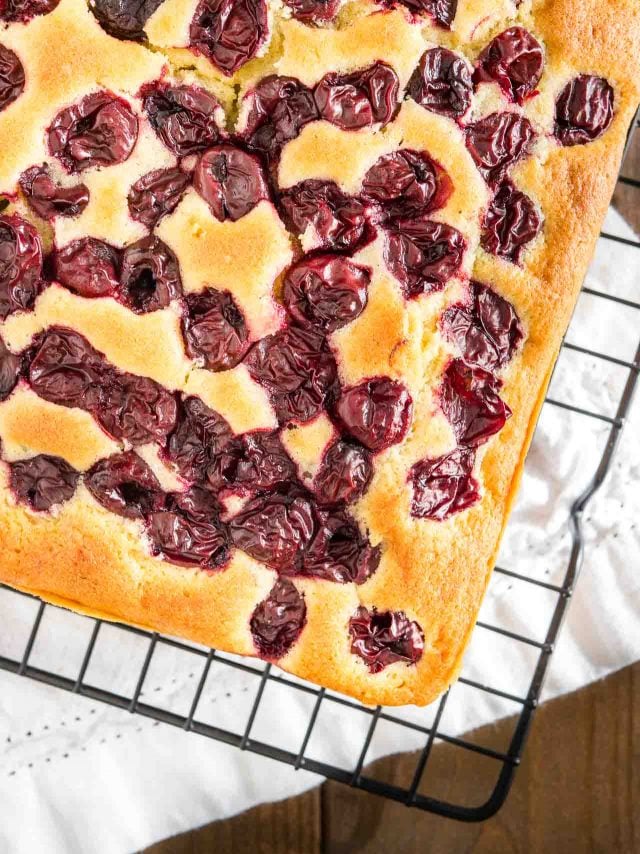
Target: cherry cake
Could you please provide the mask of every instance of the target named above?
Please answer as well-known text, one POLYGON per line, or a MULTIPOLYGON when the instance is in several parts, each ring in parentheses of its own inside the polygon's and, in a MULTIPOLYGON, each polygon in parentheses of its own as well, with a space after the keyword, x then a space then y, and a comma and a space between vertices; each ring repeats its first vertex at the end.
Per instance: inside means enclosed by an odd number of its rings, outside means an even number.
POLYGON ((0 581, 72 608, 265 660, 291 672, 369 703, 426 704, 455 679, 485 588, 547 383, 609 199, 639 89, 640 9, 636 0, 162 0, 5 0, 0 12, 0 581))

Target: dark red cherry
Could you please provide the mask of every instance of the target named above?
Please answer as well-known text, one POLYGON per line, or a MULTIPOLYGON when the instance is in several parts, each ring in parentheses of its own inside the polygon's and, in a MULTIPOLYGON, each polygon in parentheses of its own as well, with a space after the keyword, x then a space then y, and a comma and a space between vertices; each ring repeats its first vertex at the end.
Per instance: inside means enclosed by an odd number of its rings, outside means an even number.
POLYGON ((151 542, 152 553, 163 555, 169 562, 184 566, 198 566, 204 569, 220 569, 229 559, 229 539, 224 527, 219 520, 219 505, 211 492, 200 487, 193 487, 186 493, 175 493, 167 495, 164 508, 151 513, 147 520, 147 534, 151 542))
POLYGON ((10 23, 17 22, 26 23, 34 17, 48 14, 57 7, 59 0, 0 0, 0 20, 10 23))
POLYGON ((535 204, 529 196, 515 188, 509 180, 502 183, 496 192, 485 215, 482 226, 481 245, 486 251, 503 257, 519 265, 523 253, 528 243, 535 239, 542 225, 541 217, 535 204))
POLYGON ((473 476, 473 470, 475 459, 475 451, 469 448, 457 448, 451 452, 438 458, 427 458, 415 464, 412 468, 409 476, 412 486, 411 514, 416 517, 442 521, 454 514, 463 511, 477 502, 480 497, 479 484, 473 476))
POLYGON ((447 309, 442 315, 441 326, 444 335, 458 347, 466 364, 492 372, 504 367, 514 355, 523 337, 523 331, 517 314, 512 304, 488 287, 478 282, 470 282, 470 304, 458 303, 447 309))
POLYGON ((399 442, 405 437, 411 420, 413 404, 410 393, 403 384, 387 377, 376 377, 342 390, 335 407, 336 414, 344 430, 366 447, 373 451, 379 451, 399 442))
POLYGON ((27 505, 35 511, 47 511, 53 506, 63 503, 71 498, 75 491, 79 475, 64 459, 46 455, 39 455, 34 457, 9 464, 9 478, 10 486, 18 502, 27 505))
POLYGON ((425 13, 429 15, 434 19, 435 23, 445 28, 449 28, 454 20, 457 9, 458 0, 399 0, 403 5, 413 12, 420 14, 425 13))
POLYGON ((182 288, 178 260, 166 244, 154 235, 148 235, 125 248, 122 257, 120 280, 120 296, 124 303, 136 313, 146 313, 167 307, 172 299, 178 298, 182 292, 182 288))
POLYGON ((162 217, 172 212, 178 204, 191 181, 191 177, 177 166, 172 168, 154 170, 144 175, 134 183, 128 195, 128 205, 130 214, 133 219, 140 222, 149 229, 153 229, 162 217))
POLYGON ((345 130, 353 130, 378 123, 385 124, 392 119, 398 107, 399 81, 395 71, 384 63, 378 62, 367 68, 346 74, 331 72, 324 76, 314 89, 315 100, 321 118, 334 124, 345 130))
POLYGON ((289 579, 278 579, 272 588, 267 598, 258 604, 250 619, 250 628, 254 643, 259 655, 268 660, 277 660, 283 657, 297 640, 306 622, 306 606, 303 597, 289 579))
POLYGON ((84 337, 70 329, 59 327, 50 327, 41 337, 34 347, 30 365, 29 380, 32 389, 42 398, 56 404, 67 407, 75 407, 91 411, 97 406, 99 398, 99 389, 109 372, 102 355, 92 347, 84 337))
POLYGON ((351 652, 362 658, 371 673, 379 673, 387 666, 400 660, 408 665, 416 664, 421 658, 424 650, 424 635, 421 628, 417 622, 409 620, 405 613, 401 611, 378 612, 375 607, 370 611, 361 605, 349 622, 349 633, 351 637, 351 652))
POLYGON ((255 559, 279 571, 290 570, 300 567, 305 550, 313 537, 317 522, 316 509, 308 495, 294 484, 283 486, 276 491, 261 495, 248 501, 240 512, 229 523, 230 536, 234 545, 255 559))
POLYGON ((172 432, 176 424, 177 414, 177 403, 173 394, 150 378, 113 372, 104 380, 100 390, 100 401, 93 413, 105 431, 117 440, 126 440, 135 446, 155 441, 161 442, 172 432))
POLYGON ((380 561, 380 548, 372 546, 367 537, 363 535, 354 519, 342 509, 333 508, 319 512, 316 532, 306 552, 302 568, 298 574, 336 582, 361 584, 368 580, 377 569, 380 561))
POLYGON ((0 340, 0 402, 9 397, 16 385, 20 376, 22 368, 22 357, 11 352, 6 346, 1 337, 0 340))
POLYGON ((495 112, 466 127, 466 144, 480 172, 490 185, 496 185, 503 179, 509 168, 529 151, 535 138, 535 132, 529 120, 512 112, 495 112))
POLYGON ((262 79, 246 97, 248 101, 247 117, 243 136, 250 147, 263 153, 271 158, 276 158, 285 144, 296 137, 305 125, 319 117, 312 90, 294 78, 271 75, 262 79))
POLYGON ((51 154, 58 157, 68 171, 75 172, 98 166, 110 166, 127 160, 135 145, 138 133, 138 121, 127 102, 106 91, 87 95, 74 105, 65 108, 57 114, 47 132, 48 146, 51 154))
POLYGON ((35 511, 49 511, 51 507, 68 501, 74 495, 80 474, 64 460, 58 457, 46 455, 38 455, 34 457, 9 464, 10 473, 9 478, 10 486, 18 502, 25 504, 35 511))
POLYGON ((17 55, 10 49, 0 44, 0 112, 5 109, 18 98, 24 89, 25 81, 25 75, 23 66, 17 55))
POLYGON ((104 31, 116 38, 126 40, 141 41, 144 37, 144 28, 148 20, 159 7, 164 0, 89 0, 89 7, 104 31))
POLYGON ((425 51, 409 82, 408 93, 417 103, 430 111, 456 119, 462 117, 470 107, 472 95, 472 73, 469 65, 463 57, 445 48, 438 47, 425 51))
POLYGON ((361 314, 367 304, 367 291, 371 278, 369 269, 358 265, 343 256, 324 254, 303 259, 289 269, 284 278, 283 300, 287 309, 296 321, 302 324, 310 324, 329 332, 345 326, 361 314))
POLYGON ((178 408, 177 423, 167 442, 166 453, 169 460, 175 464, 181 476, 190 481, 203 482, 207 475, 207 468, 233 437, 233 433, 229 425, 223 417, 205 405, 203 401, 196 397, 186 397, 180 403, 178 408))
POLYGON ((287 7, 291 9, 293 17, 300 21, 309 24, 325 23, 334 20, 340 6, 340 0, 284 0, 287 7))
POLYGON ((442 411, 450 423, 459 445, 475 448, 482 444, 501 429, 511 415, 511 411, 498 394, 502 384, 500 380, 492 374, 479 368, 470 367, 460 358, 451 362, 445 373, 441 389, 440 398, 442 411))
POLYGON ((525 99, 533 94, 542 74, 544 63, 544 54, 540 44, 524 27, 514 26, 497 35, 479 55, 473 80, 476 84, 487 81, 495 81, 508 96, 517 103, 522 104, 525 99))
POLYGON ((111 296, 119 286, 120 253, 116 248, 96 238, 85 237, 68 244, 53 253, 53 267, 56 280, 73 292, 87 298, 111 296))
POLYGON ((200 0, 190 27, 191 46, 198 52, 207 56, 216 67, 226 75, 230 76, 248 61, 254 57, 267 36, 268 28, 267 4, 262 0, 200 0))
POLYGON ((213 371, 222 371, 232 368, 240 362, 246 351, 249 339, 249 334, 243 314, 229 291, 219 291, 213 288, 207 288, 201 292, 189 294, 185 299, 186 309, 182 322, 182 326, 187 354, 192 358, 204 360, 205 367, 213 371))
POLYGON ((444 287, 448 280, 458 272, 461 266, 466 245, 464 238, 461 233, 451 226, 430 220, 425 215, 394 220, 386 224, 386 241, 384 255, 387 266, 391 272, 402 284, 406 297, 413 297, 440 290, 444 287))
POLYGON ((319 413, 335 395, 337 384, 337 369, 335 361, 323 334, 313 329, 290 326, 257 342, 250 350, 245 361, 253 378, 267 389, 280 423, 308 421, 319 413))
POLYGON ((370 451, 355 442, 338 439, 329 446, 325 452, 313 482, 313 488, 318 501, 322 504, 350 503, 359 499, 366 491, 373 475, 373 465, 370 451))
POLYGON ((18 215, 0 215, 0 319, 4 320, 9 315, 18 311, 31 309, 41 288, 42 265, 43 261, 41 241, 36 228, 18 215))
POLYGON ((269 490, 281 484, 295 481, 297 477, 296 465, 287 453, 277 432, 258 430, 238 436, 226 445, 215 457, 207 470, 207 478, 210 487, 217 491, 229 488, 245 493, 269 490))
POLYGON ((363 179, 362 190, 363 196, 378 204, 388 217, 407 217, 420 214, 443 206, 451 192, 451 183, 446 175, 439 170, 427 154, 407 149, 401 149, 381 157, 367 173, 363 179))
POLYGON ((561 145, 568 146, 587 143, 597 138, 608 128, 613 116, 614 92, 611 86, 605 78, 583 74, 575 78, 564 87, 556 103, 555 122, 555 136, 561 145))
POLYGON ((68 217, 78 216, 86 207, 89 201, 89 191, 85 184, 81 183, 71 186, 64 186, 56 182, 51 176, 49 169, 45 164, 31 167, 21 174, 19 181, 20 187, 25 196, 30 208, 41 218, 49 220, 57 216, 68 217))
POLYGON ((347 195, 334 182, 309 179, 281 192, 280 204, 285 220, 295 234, 302 236, 311 225, 319 247, 325 249, 343 251, 351 251, 368 238, 370 230, 366 206, 359 199, 347 195))
POLYGON ((85 475, 85 484, 95 499, 108 510, 126 518, 141 519, 161 507, 163 498, 158 480, 147 464, 133 450, 99 460, 85 475))
POLYGON ((209 205, 214 216, 220 221, 230 220, 235 221, 246 215, 263 199, 269 199, 269 190, 261 162, 257 157, 231 145, 220 145, 206 151, 199 160, 193 176, 195 189, 209 205))
POLYGON ((173 86, 159 82, 142 90, 143 106, 153 128, 164 144, 177 156, 181 157, 201 151, 215 144, 220 136, 216 120, 216 112, 219 108, 218 100, 205 89, 193 85, 173 86))

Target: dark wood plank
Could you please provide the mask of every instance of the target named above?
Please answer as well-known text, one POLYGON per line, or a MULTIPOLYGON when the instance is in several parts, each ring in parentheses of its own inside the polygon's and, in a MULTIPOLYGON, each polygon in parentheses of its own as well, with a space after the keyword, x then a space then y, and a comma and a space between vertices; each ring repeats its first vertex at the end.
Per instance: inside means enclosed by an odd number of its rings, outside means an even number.
MULTIPOLYGON (((318 790, 278 804, 262 805, 243 814, 152 846, 145 854, 333 854, 535 854, 558 852, 569 854, 638 854, 640 847, 640 662, 581 690, 544 704, 537 713, 523 762, 506 805, 496 817, 482 824, 459 824, 330 782, 318 790)), ((475 760, 450 745, 438 744, 434 750, 427 771, 426 787, 442 797, 472 802, 483 779, 482 760, 475 760)), ((376 762, 368 773, 402 785, 415 766, 416 754, 403 754, 376 762)), ((513 727, 512 718, 472 733, 484 743, 502 747, 513 727)))
MULTIPOLYGON (((622 214, 637 232, 640 233, 640 189, 619 183, 613 196, 613 204, 622 214)), ((622 167, 621 174, 631 178, 640 179, 640 129, 638 129, 632 139, 631 144, 622 167)))

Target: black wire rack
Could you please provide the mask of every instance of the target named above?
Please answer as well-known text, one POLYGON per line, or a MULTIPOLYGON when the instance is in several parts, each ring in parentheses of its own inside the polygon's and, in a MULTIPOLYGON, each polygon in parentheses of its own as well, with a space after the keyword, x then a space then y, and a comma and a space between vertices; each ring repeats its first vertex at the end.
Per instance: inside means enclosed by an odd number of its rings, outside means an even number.
MULTIPOLYGON (((570 545, 556 585, 538 574, 497 567, 493 577, 522 586, 526 596, 539 591, 550 597, 549 619, 538 638, 480 619, 469 652, 481 647, 486 658, 486 678, 468 678, 464 672, 454 687, 434 705, 405 716, 400 709, 373 708, 292 677, 267 664, 230 655, 124 625, 109 624, 82 617, 90 626, 78 672, 71 677, 33 664, 33 650, 46 613, 58 610, 36 598, 33 624, 21 654, 0 649, 0 669, 141 715, 287 764, 420 809, 467 821, 482 821, 496 813, 505 800, 521 758, 548 666, 582 564, 584 545, 582 522, 586 507, 608 474, 632 400, 640 371, 640 343, 630 359, 564 341, 564 350, 577 358, 588 358, 618 372, 619 392, 615 406, 608 411, 594 411, 571 401, 547 397, 547 405, 560 408, 599 425, 605 442, 589 484, 574 501, 568 521, 570 545), (501 749, 480 737, 450 735, 443 724, 447 707, 465 698, 451 699, 462 690, 482 694, 488 701, 503 703, 518 714, 507 744, 501 749), (477 803, 464 803, 429 792, 430 764, 436 743, 447 743, 458 755, 484 759, 484 790, 477 803), (91 682, 91 662, 100 639, 114 631, 135 636, 144 646, 141 665, 128 691, 120 691, 120 684, 102 688, 91 682), (151 700, 153 693, 145 691, 153 661, 164 648, 180 652, 188 668, 200 674, 190 685, 187 703, 179 713, 151 700), (403 782, 381 779, 370 762, 376 755, 371 745, 382 727, 401 728, 403 736, 411 732, 414 744, 420 744, 413 772, 403 782), (307 724, 295 746, 279 744, 274 732, 256 725, 261 707, 276 700, 270 695, 273 685, 306 702, 307 724), (201 712, 212 681, 223 670, 241 674, 249 700, 245 721, 238 729, 237 722, 209 722, 201 712), (318 720, 327 711, 358 719, 358 736, 350 746, 350 759, 317 759, 311 743, 318 734, 318 720), (522 645, 530 652, 530 666, 521 690, 504 690, 491 684, 491 660, 497 642, 522 645), (490 633, 491 646, 481 645, 479 634, 490 633)), ((640 310, 640 301, 584 286, 581 294, 597 302, 591 309, 640 310)), ((15 604, 13 597, 35 598, 0 585, 0 620, 15 604)), ((322 731, 325 742, 353 735, 353 730, 332 725, 322 731)), ((600 238, 640 249, 640 241, 603 232, 600 238)), ((640 191, 639 179, 621 176, 620 183, 640 191)))

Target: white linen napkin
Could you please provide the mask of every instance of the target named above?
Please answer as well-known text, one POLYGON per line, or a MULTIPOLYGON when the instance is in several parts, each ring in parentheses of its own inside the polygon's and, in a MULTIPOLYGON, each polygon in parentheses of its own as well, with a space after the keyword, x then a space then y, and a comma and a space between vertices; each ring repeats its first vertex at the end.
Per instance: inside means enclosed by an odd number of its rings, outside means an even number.
MULTIPOLYGON (((292 796, 322 781, 318 776, 164 725, 0 671, 0 850, 6 854, 85 854, 121 854, 137 850, 154 841, 243 810, 259 802, 292 796)), ((640 408, 636 405, 607 482, 589 506, 585 521, 586 555, 584 569, 551 665, 543 696, 548 698, 574 689, 640 658, 640 499, 637 486, 640 469, 640 408)), ((592 475, 609 432, 608 425, 549 405, 544 408, 527 465, 519 501, 507 531, 498 565, 557 584, 562 582, 571 542, 567 522, 570 505, 592 475)), ((520 696, 526 695, 537 650, 477 627, 466 658, 463 675, 520 696)), ((640 335, 640 312, 582 294, 567 340, 632 361, 640 335)), ((627 371, 564 349, 552 385, 550 396, 609 415, 614 411, 627 371)), ((556 596, 533 586, 495 573, 480 619, 543 641, 556 596)), ((297 752, 307 725, 314 698, 269 681, 251 736, 297 752)), ((92 624, 89 620, 48 607, 29 664, 76 676, 92 624)), ((352 770, 370 721, 369 715, 324 702, 306 754, 352 770)), ((197 718, 242 733, 259 680, 238 670, 213 665, 199 708, 197 718)), ((85 682, 129 694, 148 642, 114 627, 103 625, 85 682)), ((154 656, 141 699, 185 714, 201 671, 184 652, 160 647, 154 656)), ((592 288, 640 300, 640 251, 602 240, 586 283, 592 288)), ((518 711, 518 706, 458 683, 452 690, 439 728, 452 736, 518 711)), ((37 604, 0 590, 0 654, 20 657, 37 604)), ((367 758, 422 747, 424 735, 379 722, 367 758)), ((632 238, 630 228, 611 210, 605 230, 632 238)), ((434 712, 410 707, 396 714, 428 725, 434 712)))

